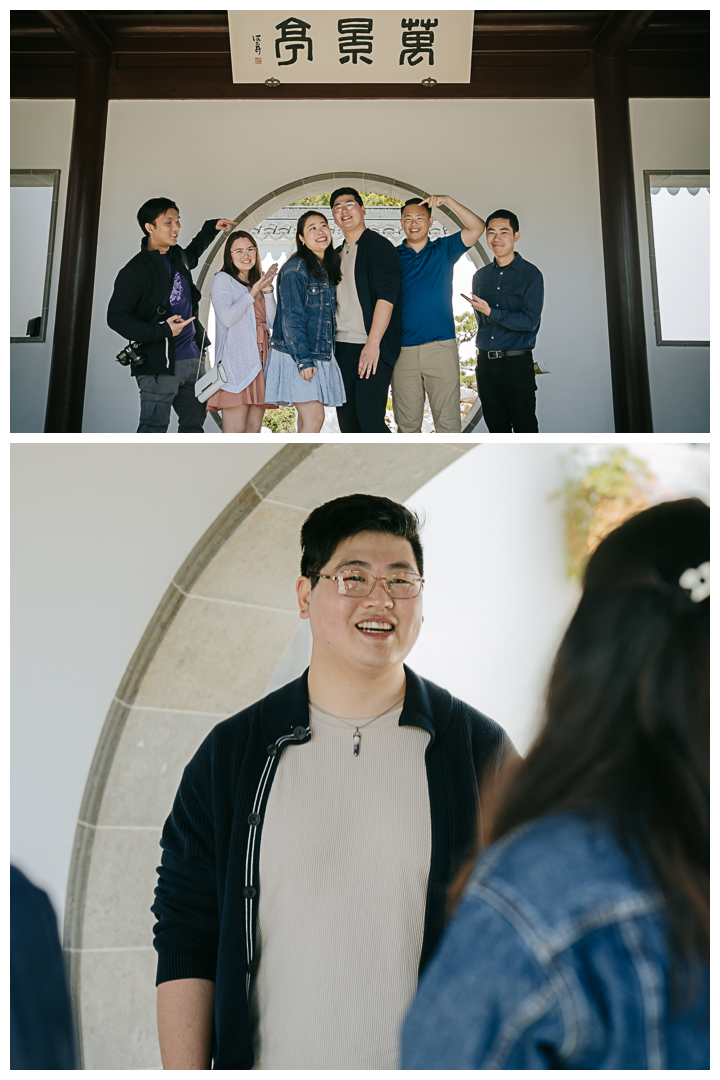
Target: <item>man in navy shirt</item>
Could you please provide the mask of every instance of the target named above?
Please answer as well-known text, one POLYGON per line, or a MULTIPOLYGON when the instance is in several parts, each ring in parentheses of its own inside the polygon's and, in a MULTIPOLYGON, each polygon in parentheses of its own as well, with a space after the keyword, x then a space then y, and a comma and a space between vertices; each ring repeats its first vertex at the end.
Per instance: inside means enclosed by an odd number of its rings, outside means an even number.
POLYGON ((501 208, 487 218, 486 241, 495 258, 492 263, 479 269, 473 277, 471 303, 475 311, 478 324, 477 342, 478 356, 476 371, 478 392, 489 432, 538 432, 538 425, 535 413, 536 389, 533 351, 540 322, 544 296, 543 277, 538 268, 523 259, 513 248, 520 237, 518 217, 510 211, 501 208))
POLYGON ((452 306, 452 281, 454 265, 482 234, 486 223, 476 215, 447 195, 432 195, 424 199, 414 198, 407 201, 401 210, 401 223, 407 239, 398 248, 402 269, 402 346, 392 377, 393 409, 400 433, 416 433, 421 431, 425 397, 427 393, 436 433, 458 433, 461 429, 459 363, 452 306), (460 232, 430 241, 429 231, 433 221, 432 208, 445 205, 458 216, 465 227, 460 232))

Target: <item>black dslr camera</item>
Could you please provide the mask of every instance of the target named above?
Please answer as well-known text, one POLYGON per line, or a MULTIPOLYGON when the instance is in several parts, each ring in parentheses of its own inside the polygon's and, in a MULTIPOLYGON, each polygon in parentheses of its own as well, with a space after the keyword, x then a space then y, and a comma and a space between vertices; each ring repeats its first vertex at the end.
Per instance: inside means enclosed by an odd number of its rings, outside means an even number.
POLYGON ((137 368, 145 362, 146 358, 142 352, 142 344, 138 342, 129 342, 127 346, 116 356, 116 360, 123 366, 131 366, 131 369, 137 368))

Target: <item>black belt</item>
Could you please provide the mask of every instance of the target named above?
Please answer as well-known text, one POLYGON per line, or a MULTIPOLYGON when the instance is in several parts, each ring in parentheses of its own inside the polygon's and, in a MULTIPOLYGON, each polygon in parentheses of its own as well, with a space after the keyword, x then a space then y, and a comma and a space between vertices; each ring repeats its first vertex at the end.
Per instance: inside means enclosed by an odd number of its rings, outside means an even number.
POLYGON ((506 350, 508 351, 498 350, 490 351, 478 350, 478 352, 485 355, 489 359, 501 358, 504 356, 517 356, 532 353, 532 349, 526 349, 522 350, 506 350))

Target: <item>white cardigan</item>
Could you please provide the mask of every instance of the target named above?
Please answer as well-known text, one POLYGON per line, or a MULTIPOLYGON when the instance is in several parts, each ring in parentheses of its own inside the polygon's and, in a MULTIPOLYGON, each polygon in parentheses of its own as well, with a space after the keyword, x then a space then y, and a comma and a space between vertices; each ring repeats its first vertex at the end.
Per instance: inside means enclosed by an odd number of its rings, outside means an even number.
MULTIPOLYGON (((248 288, 221 270, 213 278, 210 295, 216 318, 215 362, 221 361, 228 380, 223 389, 231 393, 239 393, 252 383, 262 368, 257 342, 257 330, 253 299, 248 288)), ((267 325, 272 330, 276 308, 274 293, 265 293, 265 300, 267 325)))

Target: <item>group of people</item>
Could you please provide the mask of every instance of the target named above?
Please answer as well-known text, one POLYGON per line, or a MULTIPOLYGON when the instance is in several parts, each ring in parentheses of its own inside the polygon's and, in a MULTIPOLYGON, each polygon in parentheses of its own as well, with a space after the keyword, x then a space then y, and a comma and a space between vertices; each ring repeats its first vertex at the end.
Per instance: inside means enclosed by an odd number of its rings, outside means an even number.
POLYGON ((387 498, 355 493, 313 509, 302 528, 298 607, 313 636, 307 672, 214 728, 187 766, 161 839, 162 855, 155 897, 159 1037, 163 1066, 172 1069, 709 1069, 709 508, 696 498, 663 503, 633 516, 602 541, 588 562, 582 595, 551 670, 543 728, 524 762, 501 726, 403 665, 422 627, 423 550, 415 514, 387 498))
POLYGON ((179 210, 171 199, 150 199, 137 213, 143 236, 141 251, 118 273, 107 316, 109 325, 133 344, 137 358, 133 364, 141 399, 139 432, 167 432, 172 407, 177 412, 180 432, 203 432, 206 408, 193 394, 208 337, 198 318, 199 293, 190 273, 219 230, 229 233, 221 270, 214 276, 210 293, 216 319, 215 355, 227 380, 207 401, 208 410, 221 412, 223 432, 259 432, 265 410, 293 404, 299 432, 320 432, 328 405, 335 408, 342 433, 388 433, 386 414, 389 387, 399 433, 421 432, 427 396, 436 433, 456 433, 461 431, 460 367, 452 303, 453 268, 484 232, 494 260, 474 273, 469 301, 477 317, 477 390, 490 432, 537 432, 534 348, 542 312, 544 292, 542 273, 514 249, 521 235, 516 214, 501 208, 484 220, 448 195, 409 199, 399 211, 405 239, 398 247, 366 226, 362 195, 351 186, 332 191, 329 210, 344 242, 335 249, 327 215, 317 207, 302 214, 297 223, 295 251, 279 271, 276 263, 263 272, 256 239, 229 219, 209 220, 185 250, 179 246, 179 210), (430 241, 434 208, 447 207, 463 224, 459 232, 430 241))

